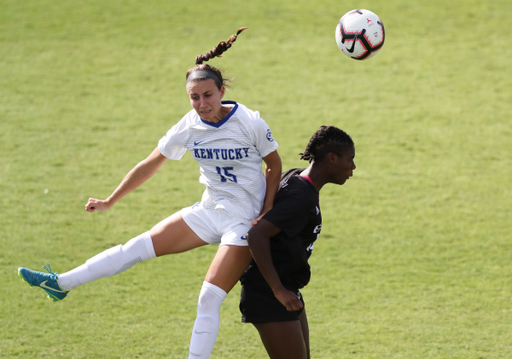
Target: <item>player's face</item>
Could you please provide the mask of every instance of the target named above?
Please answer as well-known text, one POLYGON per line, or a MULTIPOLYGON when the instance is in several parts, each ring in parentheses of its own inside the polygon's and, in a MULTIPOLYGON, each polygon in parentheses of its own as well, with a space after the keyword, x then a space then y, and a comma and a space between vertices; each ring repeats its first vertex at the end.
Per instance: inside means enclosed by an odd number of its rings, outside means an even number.
POLYGON ((191 81, 186 86, 187 92, 192 106, 200 117, 204 120, 211 122, 219 122, 222 118, 221 113, 222 105, 221 101, 224 95, 225 89, 223 85, 219 91, 213 78, 200 81, 191 81))
POLYGON ((345 183, 353 174, 353 171, 357 168, 354 161, 355 155, 355 150, 352 146, 352 148, 343 152, 341 156, 336 156, 336 158, 333 162, 333 181, 331 182, 341 185, 345 183))

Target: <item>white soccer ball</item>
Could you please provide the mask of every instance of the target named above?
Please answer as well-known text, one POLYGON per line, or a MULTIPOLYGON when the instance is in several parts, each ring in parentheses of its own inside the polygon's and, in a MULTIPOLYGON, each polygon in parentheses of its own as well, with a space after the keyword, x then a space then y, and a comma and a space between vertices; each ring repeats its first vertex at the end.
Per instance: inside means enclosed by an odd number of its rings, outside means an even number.
POLYGON ((379 52, 384 44, 385 36, 385 32, 383 23, 379 17, 374 13, 368 10, 362 9, 356 9, 347 13, 342 17, 337 25, 335 35, 337 44, 341 51, 347 56, 357 60, 363 60, 371 58, 379 52))

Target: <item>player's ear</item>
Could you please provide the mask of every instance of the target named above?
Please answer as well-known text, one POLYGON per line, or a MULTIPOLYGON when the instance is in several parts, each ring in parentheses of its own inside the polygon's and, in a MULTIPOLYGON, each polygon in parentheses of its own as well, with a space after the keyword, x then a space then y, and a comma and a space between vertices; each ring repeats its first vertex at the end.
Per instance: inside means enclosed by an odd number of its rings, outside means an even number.
POLYGON ((335 163, 338 158, 338 157, 335 153, 331 152, 329 152, 326 157, 330 164, 331 163, 335 163))
POLYGON ((221 94, 220 98, 223 99, 225 92, 226 88, 225 90, 225 86, 222 86, 220 90, 221 92, 221 94))

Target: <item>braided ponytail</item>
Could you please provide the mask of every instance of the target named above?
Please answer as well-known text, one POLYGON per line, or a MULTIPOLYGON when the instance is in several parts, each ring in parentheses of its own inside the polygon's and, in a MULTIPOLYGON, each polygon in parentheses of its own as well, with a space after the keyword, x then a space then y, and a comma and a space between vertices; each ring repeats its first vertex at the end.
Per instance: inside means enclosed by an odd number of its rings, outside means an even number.
POLYGON ((213 58, 218 57, 222 57, 222 54, 229 49, 236 40, 238 35, 248 27, 243 27, 238 30, 236 34, 231 36, 227 41, 222 41, 215 47, 210 51, 204 54, 197 56, 195 60, 196 65, 199 65, 213 58))
POLYGON ((187 71, 186 77, 187 83, 194 80, 202 81, 208 79, 213 79, 220 91, 222 86, 227 86, 227 83, 231 81, 230 79, 224 79, 220 70, 208 64, 202 64, 205 62, 216 57, 222 57, 222 54, 229 49, 236 40, 238 35, 248 27, 243 27, 238 30, 236 34, 231 36, 227 41, 222 41, 210 51, 204 54, 198 55, 195 59, 195 66, 187 71), (189 76, 197 70, 204 70, 194 74, 194 76, 189 76), (208 74, 209 71, 212 74, 208 74))

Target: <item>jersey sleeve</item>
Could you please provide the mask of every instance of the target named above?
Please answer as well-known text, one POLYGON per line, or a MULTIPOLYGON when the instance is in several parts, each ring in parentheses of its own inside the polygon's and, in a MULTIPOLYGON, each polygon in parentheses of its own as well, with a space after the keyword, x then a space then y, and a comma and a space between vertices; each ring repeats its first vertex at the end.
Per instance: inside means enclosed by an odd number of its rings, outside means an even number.
POLYGON ((158 147, 161 153, 166 157, 172 160, 180 160, 183 156, 187 149, 185 146, 187 140, 189 136, 188 125, 187 127, 185 118, 184 118, 175 125, 159 140, 158 147))
POLYGON ((294 237, 296 235, 307 225, 310 214, 310 212, 314 206, 307 191, 301 190, 301 188, 297 188, 293 189, 280 189, 285 192, 277 197, 273 207, 263 218, 269 221, 277 227, 290 238, 294 237))
POLYGON ((261 157, 265 157, 269 154, 277 150, 278 144, 274 139, 271 131, 269 127, 265 121, 261 118, 253 119, 252 125, 254 133, 254 137, 253 139, 256 147, 259 152, 261 157))

